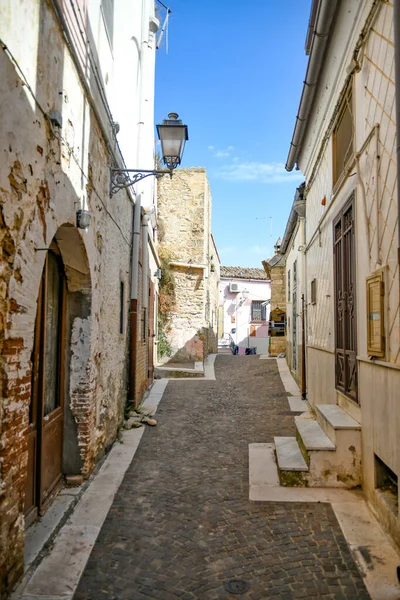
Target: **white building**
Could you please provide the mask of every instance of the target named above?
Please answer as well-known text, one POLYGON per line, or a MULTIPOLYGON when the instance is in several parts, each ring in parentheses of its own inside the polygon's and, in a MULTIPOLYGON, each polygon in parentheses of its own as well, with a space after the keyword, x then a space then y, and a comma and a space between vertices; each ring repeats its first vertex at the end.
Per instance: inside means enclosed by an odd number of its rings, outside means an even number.
POLYGON ((362 486, 371 505, 395 540, 400 543, 400 523, 398 509, 398 478, 400 474, 399 411, 398 404, 400 381, 399 272, 399 163, 396 157, 396 126, 398 141, 400 100, 399 83, 399 27, 399 4, 369 0, 313 0, 306 46, 309 62, 286 168, 291 171, 296 164, 304 174, 306 182, 304 193, 307 209, 305 233, 306 270, 304 274, 307 310, 307 367, 308 399, 323 429, 336 432, 335 452, 324 462, 318 452, 314 453, 308 471, 303 474, 309 485, 362 486), (347 433, 338 433, 344 422, 347 433))
POLYGON ((256 348, 256 354, 268 354, 268 326, 271 292, 270 283, 264 270, 260 268, 228 267, 221 266, 220 277, 220 310, 218 335, 220 339, 238 347, 238 354, 244 353, 246 348, 256 348))

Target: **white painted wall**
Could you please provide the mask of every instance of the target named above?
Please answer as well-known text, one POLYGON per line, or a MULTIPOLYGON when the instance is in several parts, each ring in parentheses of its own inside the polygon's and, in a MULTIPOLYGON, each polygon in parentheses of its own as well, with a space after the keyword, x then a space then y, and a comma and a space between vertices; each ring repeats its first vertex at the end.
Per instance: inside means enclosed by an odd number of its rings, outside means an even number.
POLYGON ((270 281, 262 280, 257 280, 226 278, 221 278, 220 285, 220 306, 223 306, 224 316, 224 334, 226 338, 230 333, 236 345, 240 347, 257 347, 257 354, 268 353, 268 324, 270 309, 270 305, 267 306, 266 323, 252 322, 251 317, 251 304, 252 300, 263 301, 270 300, 271 296, 270 281), (237 283, 240 289, 240 293, 233 293, 229 291, 229 282, 237 283), (241 293, 246 288, 249 292, 248 300, 244 300, 241 293), (256 336, 250 336, 250 328, 253 324, 256 328, 256 336), (234 328, 235 332, 231 332, 234 328))
POLYGON ((356 288, 359 408, 347 399, 347 410, 358 417, 362 424, 364 488, 385 526, 399 543, 400 537, 400 522, 380 500, 375 488, 375 454, 400 477, 400 446, 396 427, 400 413, 396 403, 400 360, 399 295, 397 253, 397 219, 394 88, 393 3, 379 3, 378 12, 365 39, 359 59, 361 69, 353 75, 353 103, 355 119, 355 152, 359 153, 359 169, 354 159, 348 177, 340 184, 333 188, 332 163, 332 137, 323 150, 314 178, 310 180, 322 142, 347 75, 346 70, 352 60, 355 44, 373 4, 372 0, 346 0, 341 2, 333 30, 299 162, 300 167, 306 178, 307 200, 307 296, 309 301, 311 279, 317 278, 317 304, 308 306, 308 391, 311 404, 336 402, 345 407, 344 398, 334 389, 335 373, 333 246, 333 221, 354 191, 355 197, 355 219, 357 284, 356 288), (371 360, 367 355, 367 336, 366 277, 383 268, 385 280, 385 322, 386 354, 383 360, 371 360))
POLYGON ((302 316, 301 318, 302 304, 301 298, 305 291, 305 229, 304 218, 299 218, 292 239, 286 252, 286 318, 287 324, 286 328, 287 352, 290 352, 291 356, 287 356, 288 362, 293 371, 299 374, 300 370, 300 350, 299 346, 302 346, 302 316), (294 319, 296 319, 296 339, 297 365, 295 366, 293 360, 293 350, 294 319), (297 284, 295 284, 294 277, 294 265, 295 261, 297 268, 297 284), (289 275, 290 277, 290 295, 288 283, 289 275))

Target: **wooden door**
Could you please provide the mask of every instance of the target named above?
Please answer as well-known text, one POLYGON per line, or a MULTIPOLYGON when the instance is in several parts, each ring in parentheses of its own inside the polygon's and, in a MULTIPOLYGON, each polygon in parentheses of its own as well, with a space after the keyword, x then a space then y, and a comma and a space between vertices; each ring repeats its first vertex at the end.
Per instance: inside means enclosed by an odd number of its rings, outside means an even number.
POLYGON ((154 374, 154 342, 155 338, 154 325, 155 313, 154 308, 155 300, 154 283, 149 279, 149 295, 148 318, 148 385, 152 385, 154 374))
POLYGON ((354 401, 358 403, 358 395, 356 327, 356 299, 355 295, 356 283, 355 231, 354 218, 354 200, 353 195, 340 214, 334 222, 334 265, 335 287, 335 368, 336 388, 354 401))
POLYGON ((30 408, 30 422, 28 436, 28 471, 25 495, 25 511, 27 525, 39 514, 42 514, 61 484, 62 472, 62 452, 64 419, 63 412, 65 325, 65 279, 60 255, 56 246, 53 243, 47 255, 40 288, 35 329, 35 337, 32 358, 32 388, 30 408))

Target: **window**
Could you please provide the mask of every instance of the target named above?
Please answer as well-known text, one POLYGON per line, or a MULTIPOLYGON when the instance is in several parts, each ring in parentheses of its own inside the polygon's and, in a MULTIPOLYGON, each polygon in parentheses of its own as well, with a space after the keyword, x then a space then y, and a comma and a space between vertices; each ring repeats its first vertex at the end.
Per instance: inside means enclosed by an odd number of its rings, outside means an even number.
POLYGON ((146 340, 146 336, 147 318, 147 309, 145 308, 143 308, 142 317, 142 342, 144 343, 146 340))
POLYGON ((120 283, 120 321, 119 328, 120 334, 123 334, 124 330, 124 283, 122 280, 120 283))
POLYGON ((384 288, 383 273, 382 271, 367 278, 367 348, 368 356, 381 357, 385 356, 384 318, 384 288))
POLYGON ((251 320, 254 321, 266 321, 266 311, 267 301, 252 301, 251 308, 251 320))
POLYGON ((288 270, 287 277, 287 299, 290 303, 291 297, 291 274, 290 270, 288 270))
POLYGON ((114 17, 114 0, 101 0, 101 8, 103 16, 105 26, 111 47, 113 46, 113 39, 114 17))
POLYGON ((354 152, 354 129, 353 125, 352 94, 350 87, 345 96, 341 107, 339 111, 337 121, 333 131, 333 185, 335 185, 343 173, 354 152))
POLYGON ((316 304, 317 286, 317 280, 314 278, 311 282, 311 304, 316 304))
POLYGON ((295 260, 293 264, 293 288, 294 290, 297 286, 297 260, 295 260))

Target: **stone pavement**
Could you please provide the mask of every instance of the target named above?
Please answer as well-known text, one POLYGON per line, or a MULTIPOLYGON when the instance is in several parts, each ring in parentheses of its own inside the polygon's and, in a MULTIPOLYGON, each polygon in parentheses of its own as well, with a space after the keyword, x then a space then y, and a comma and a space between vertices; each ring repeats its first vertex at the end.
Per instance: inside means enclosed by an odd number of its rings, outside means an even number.
POLYGON ((369 597, 330 504, 282 502, 250 502, 248 482, 248 444, 272 442, 274 435, 294 435, 294 425, 275 360, 262 361, 256 356, 219 355, 215 362, 216 381, 169 381, 157 412, 158 426, 145 431, 136 455, 128 469, 99 535, 74 596, 75 600, 143 600, 154 599, 211 600, 237 597, 225 590, 224 583, 233 578, 244 579, 251 587, 241 597, 250 600, 273 598, 292 599, 298 598, 365 599, 369 597))

